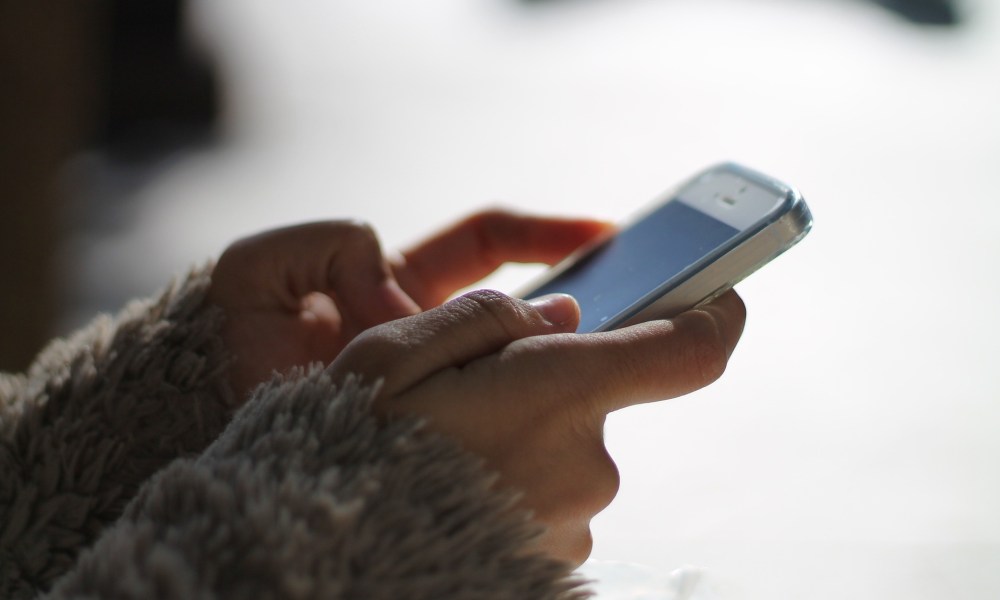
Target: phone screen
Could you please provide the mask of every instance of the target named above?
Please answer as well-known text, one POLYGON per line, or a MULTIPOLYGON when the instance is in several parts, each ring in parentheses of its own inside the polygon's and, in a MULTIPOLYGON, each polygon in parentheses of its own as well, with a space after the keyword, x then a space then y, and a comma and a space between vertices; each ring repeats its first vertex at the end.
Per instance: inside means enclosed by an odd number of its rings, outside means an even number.
POLYGON ((605 321, 629 309, 638 299, 646 296, 702 258, 718 249, 738 234, 739 230, 689 206, 679 199, 674 199, 610 239, 547 283, 532 291, 529 298, 552 293, 568 293, 576 298, 581 308, 581 321, 577 332, 591 332, 597 330, 605 321))

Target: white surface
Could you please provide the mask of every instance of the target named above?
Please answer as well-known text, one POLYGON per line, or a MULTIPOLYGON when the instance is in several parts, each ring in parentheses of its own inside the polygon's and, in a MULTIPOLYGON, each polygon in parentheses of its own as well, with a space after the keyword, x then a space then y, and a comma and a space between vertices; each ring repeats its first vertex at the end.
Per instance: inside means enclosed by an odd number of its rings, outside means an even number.
MULTIPOLYGON (((723 381, 690 397, 613 414, 606 436, 624 477, 619 499, 594 522, 595 558, 640 563, 665 575, 688 563, 711 575, 719 598, 987 599, 1000 597, 1000 425, 996 261, 1000 254, 996 184, 1000 157, 1000 16, 994 3, 970 1, 971 27, 954 34, 914 29, 863 3, 810 0, 578 0, 528 6, 512 0, 471 0, 282 2, 220 0, 199 5, 198 21, 231 72, 231 146, 181 163, 138 195, 142 219, 127 235, 102 242, 83 275, 112 272, 150 290, 183 265, 216 252, 238 235, 282 223, 335 216, 365 217, 378 227, 387 246, 399 246, 476 207, 492 202, 548 212, 623 218, 668 186, 716 160, 735 159, 789 181, 802 189, 816 217, 815 230, 800 246, 739 286, 750 310, 745 336, 723 381)), ((518 269, 491 281, 508 290, 527 275, 518 269)))
POLYGON ((587 561, 577 572, 590 581, 590 589, 600 598, 614 598, 618 600, 717 600, 719 597, 716 582, 702 569, 691 566, 679 567, 669 572, 661 571, 642 565, 617 561, 592 560, 587 561))

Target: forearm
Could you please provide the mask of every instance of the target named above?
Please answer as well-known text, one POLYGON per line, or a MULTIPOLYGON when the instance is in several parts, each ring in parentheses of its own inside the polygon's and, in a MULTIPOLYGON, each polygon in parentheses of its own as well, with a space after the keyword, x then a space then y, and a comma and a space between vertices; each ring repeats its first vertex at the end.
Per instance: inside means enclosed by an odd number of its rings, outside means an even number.
POLYGON ((6 377, 0 385, 0 559, 0 596, 26 597, 46 588, 73 563, 79 550, 92 542, 103 529, 117 519, 143 482, 173 459, 202 451, 222 430, 229 419, 231 399, 225 379, 226 354, 219 336, 220 315, 207 307, 204 300, 209 276, 206 268, 175 284, 154 300, 132 304, 115 317, 102 317, 69 339, 56 341, 40 354, 26 376, 6 377))
POLYGON ((512 509, 512 495, 492 489, 496 479, 482 470, 480 462, 448 440, 421 431, 413 421, 378 424, 370 411, 370 391, 351 381, 338 391, 324 372, 318 370, 266 386, 239 412, 226 432, 198 459, 173 463, 145 487, 123 517, 55 588, 52 597, 183 598, 205 597, 318 598, 566 598, 582 596, 563 563, 533 555, 528 550, 535 528, 524 515, 512 509))

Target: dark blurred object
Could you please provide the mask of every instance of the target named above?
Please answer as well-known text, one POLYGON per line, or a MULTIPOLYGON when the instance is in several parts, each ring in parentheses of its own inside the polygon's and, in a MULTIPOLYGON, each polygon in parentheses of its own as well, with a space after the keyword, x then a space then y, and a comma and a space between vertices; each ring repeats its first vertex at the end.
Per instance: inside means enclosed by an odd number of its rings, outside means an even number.
MULTIPOLYGON (((961 16, 954 0, 866 0, 889 10, 911 22, 922 25, 939 26, 956 26, 961 24, 961 16)), ((551 4, 554 0, 519 0, 520 4, 531 5, 551 4)))
POLYGON ((923 25, 948 26, 955 26, 960 24, 961 20, 959 12, 953 0, 871 0, 875 3, 893 11, 911 22, 923 25))
POLYGON ((0 189, 0 371, 22 370, 55 331, 61 286, 55 279, 58 252, 66 232, 67 191, 58 189, 58 176, 67 159, 89 147, 116 160, 150 162, 188 143, 211 139, 219 108, 213 69, 186 49, 183 27, 183 7, 179 0, 109 0, 93 2, 62 0, 38 2, 0 1, 0 189))
POLYGON ((209 141, 213 136, 219 112, 219 93, 214 70, 204 57, 192 51, 184 32, 184 7, 180 0, 112 0, 109 5, 109 28, 106 41, 106 63, 103 76, 101 109, 94 133, 93 144, 114 160, 129 161, 155 159, 180 147, 209 141))
POLYGON ((60 236, 63 199, 56 185, 56 174, 66 158, 80 147, 94 119, 97 90, 95 74, 98 68, 96 40, 103 16, 102 5, 72 0, 55 0, 51 2, 0 2, 0 118, 0 370, 23 369, 52 333, 57 307, 54 264, 60 236))

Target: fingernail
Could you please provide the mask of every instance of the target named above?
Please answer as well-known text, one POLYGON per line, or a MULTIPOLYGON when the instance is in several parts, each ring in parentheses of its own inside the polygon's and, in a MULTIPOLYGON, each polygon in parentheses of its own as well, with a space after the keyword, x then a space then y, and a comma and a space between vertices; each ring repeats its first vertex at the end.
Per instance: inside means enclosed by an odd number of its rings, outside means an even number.
POLYGON ((565 294, 550 294, 529 300, 529 302, 541 315, 548 323, 555 325, 565 325, 578 320, 579 310, 578 304, 572 296, 565 294))

